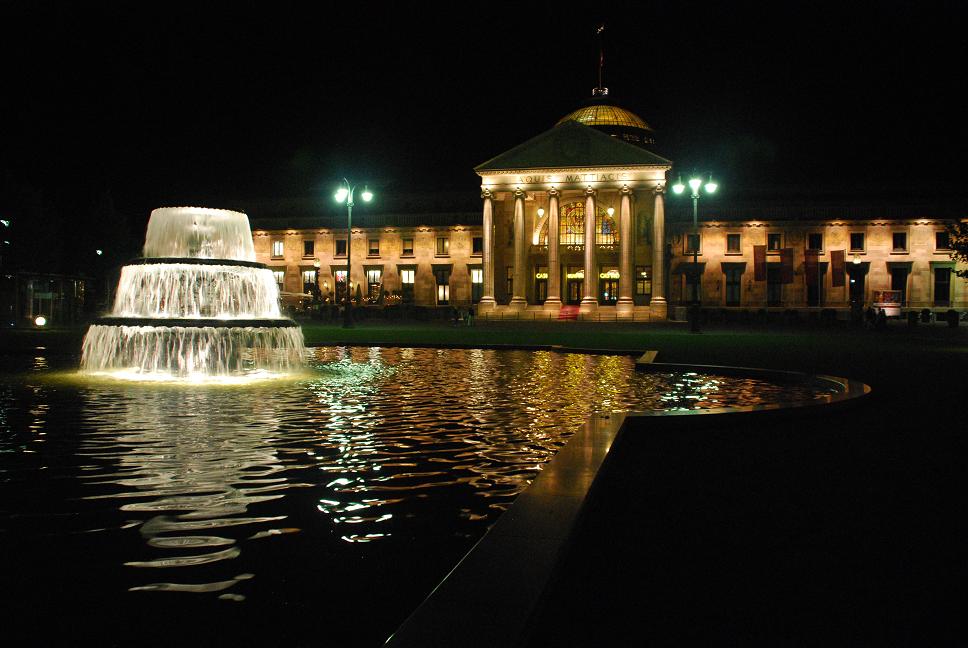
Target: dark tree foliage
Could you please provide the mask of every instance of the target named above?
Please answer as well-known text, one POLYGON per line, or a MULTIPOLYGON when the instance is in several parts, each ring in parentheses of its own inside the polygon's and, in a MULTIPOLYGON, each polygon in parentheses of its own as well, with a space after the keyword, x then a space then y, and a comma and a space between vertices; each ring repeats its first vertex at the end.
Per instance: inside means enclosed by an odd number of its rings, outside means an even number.
MULTIPOLYGON (((968 264, 968 221, 963 220, 951 223, 946 228, 949 234, 949 244, 952 250, 952 258, 964 264, 968 264)), ((964 268, 955 271, 958 276, 968 279, 968 268, 964 268)))

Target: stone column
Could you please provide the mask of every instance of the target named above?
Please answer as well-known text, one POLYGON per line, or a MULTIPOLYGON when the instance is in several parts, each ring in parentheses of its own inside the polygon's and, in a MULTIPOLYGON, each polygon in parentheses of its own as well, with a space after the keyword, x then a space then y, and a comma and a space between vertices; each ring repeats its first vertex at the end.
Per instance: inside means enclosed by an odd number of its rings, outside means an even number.
POLYGON ((559 310, 562 303, 560 297, 560 283, 561 276, 559 260, 559 200, 560 192, 553 187, 549 192, 548 243, 548 282, 547 297, 543 307, 547 310, 559 310))
POLYGON ((597 191, 590 187, 586 189, 585 214, 584 247, 584 294, 580 304, 580 313, 586 314, 596 312, 598 308, 597 294, 598 290, 598 273, 596 261, 596 240, 595 231, 597 207, 596 198, 597 191))
POLYGON ((527 242, 525 230, 525 201, 526 193, 519 189, 514 192, 514 219, 513 223, 514 245, 513 286, 513 295, 509 303, 509 308, 513 310, 523 310, 527 307, 526 292, 526 262, 527 242))
POLYGON ((664 184, 660 183, 654 188, 655 201, 654 205, 652 271, 652 294, 650 309, 652 317, 665 320, 668 316, 668 307, 665 295, 665 254, 666 250, 664 228, 664 184))
POLYGON ((620 274, 619 295, 616 305, 616 312, 619 317, 631 317, 634 304, 632 296, 635 278, 633 274, 633 252, 634 234, 632 224, 632 207, 631 203, 632 191, 626 184, 620 191, 620 215, 619 224, 620 246, 619 269, 620 274))
POLYGON ((481 195, 483 202, 483 222, 482 226, 483 242, 482 267, 483 273, 483 294, 478 306, 480 312, 492 311, 496 305, 494 294, 494 265, 493 196, 489 189, 484 189, 481 195))

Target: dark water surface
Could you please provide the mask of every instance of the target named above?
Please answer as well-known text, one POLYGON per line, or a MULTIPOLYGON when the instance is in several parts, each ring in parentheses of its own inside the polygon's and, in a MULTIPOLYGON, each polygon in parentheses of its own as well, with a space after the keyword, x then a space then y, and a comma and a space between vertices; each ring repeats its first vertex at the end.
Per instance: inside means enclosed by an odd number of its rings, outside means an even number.
POLYGON ((756 380, 695 375, 636 374, 630 357, 514 351, 356 348, 314 349, 309 372, 299 378, 240 386, 161 385, 86 379, 75 374, 76 358, 3 357, 0 381, 0 553, 6 602, 4 635, 25 643, 66 645, 89 639, 101 645, 380 645, 434 587, 593 411, 718 407, 822 396, 814 387, 780 387, 756 380))

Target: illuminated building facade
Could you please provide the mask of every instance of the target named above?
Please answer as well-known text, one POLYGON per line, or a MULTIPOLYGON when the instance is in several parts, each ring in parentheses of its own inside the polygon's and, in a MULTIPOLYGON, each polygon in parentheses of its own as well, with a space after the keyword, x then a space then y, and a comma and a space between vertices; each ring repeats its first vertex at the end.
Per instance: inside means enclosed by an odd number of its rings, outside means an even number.
MULTIPOLYGON (((787 205, 742 207, 703 202, 696 237, 686 199, 667 206, 666 187, 673 163, 651 151, 655 133, 644 120, 610 100, 605 89, 597 87, 593 98, 546 131, 474 168, 481 179, 480 212, 386 214, 374 216, 379 226, 353 228, 351 291, 375 301, 388 298, 427 307, 477 305, 480 313, 496 317, 554 318, 576 316, 590 319, 651 321, 683 316, 677 306, 688 304, 697 275, 703 309, 842 309, 876 302, 882 291, 899 291, 902 308, 968 308, 965 282, 956 276, 943 224, 965 215, 936 208, 816 205, 798 208, 787 205), (697 265, 693 265, 693 245, 698 246, 697 265)), ((267 221, 257 223, 254 233, 258 260, 272 267, 285 294, 298 301, 313 293, 340 300, 346 288, 346 230, 337 223, 322 227, 311 219, 288 220, 285 230, 267 221)))

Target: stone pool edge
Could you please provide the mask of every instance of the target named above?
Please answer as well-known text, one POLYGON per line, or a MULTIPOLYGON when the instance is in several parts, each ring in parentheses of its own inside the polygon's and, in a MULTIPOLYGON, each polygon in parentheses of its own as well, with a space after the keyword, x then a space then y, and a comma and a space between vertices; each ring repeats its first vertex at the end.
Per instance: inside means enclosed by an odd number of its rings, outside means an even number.
POLYGON ((593 415, 570 439, 507 510, 384 644, 393 648, 409 646, 516 646, 527 637, 530 622, 580 519, 592 486, 613 446, 622 434, 637 431, 636 419, 669 428, 686 425, 697 416, 712 426, 718 417, 744 414, 780 418, 850 406, 870 394, 870 387, 859 381, 833 376, 750 368, 658 363, 637 363, 637 371, 694 371, 722 375, 744 375, 784 382, 807 379, 838 386, 839 392, 821 399, 775 403, 767 405, 666 412, 623 412, 593 415))

